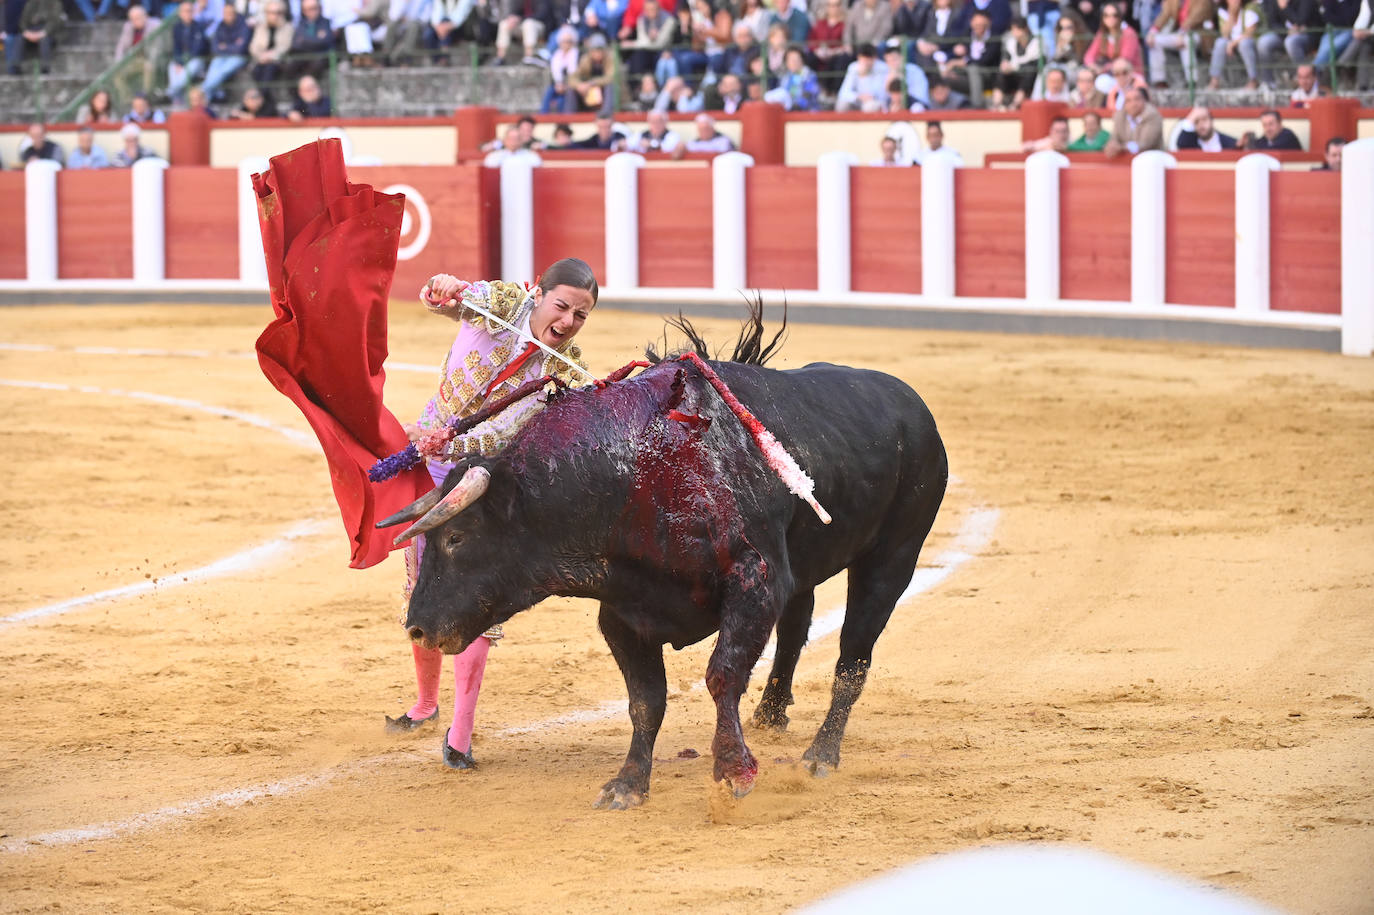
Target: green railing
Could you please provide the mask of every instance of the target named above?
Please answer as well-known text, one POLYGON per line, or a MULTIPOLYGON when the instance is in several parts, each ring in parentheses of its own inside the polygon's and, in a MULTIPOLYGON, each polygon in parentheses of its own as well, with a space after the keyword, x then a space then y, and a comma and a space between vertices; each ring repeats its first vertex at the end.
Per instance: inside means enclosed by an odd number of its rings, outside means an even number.
POLYGON ((56 113, 52 120, 56 122, 68 122, 74 120, 78 111, 101 89, 111 93, 111 111, 128 111, 133 96, 140 92, 155 95, 166 88, 166 65, 170 55, 172 26, 177 22, 176 17, 167 17, 154 31, 147 35, 123 57, 111 65, 56 113))

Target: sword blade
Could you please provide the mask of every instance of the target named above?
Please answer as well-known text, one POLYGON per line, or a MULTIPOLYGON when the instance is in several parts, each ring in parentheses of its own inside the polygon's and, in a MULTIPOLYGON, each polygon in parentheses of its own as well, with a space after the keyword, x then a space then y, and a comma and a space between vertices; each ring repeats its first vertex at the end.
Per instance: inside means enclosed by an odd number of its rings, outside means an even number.
POLYGON ((481 306, 468 302, 461 302, 461 307, 475 311, 496 325, 515 333, 518 339, 533 343, 541 350, 564 364, 576 373, 591 381, 595 380, 596 376, 540 341, 522 334, 519 329, 481 306))

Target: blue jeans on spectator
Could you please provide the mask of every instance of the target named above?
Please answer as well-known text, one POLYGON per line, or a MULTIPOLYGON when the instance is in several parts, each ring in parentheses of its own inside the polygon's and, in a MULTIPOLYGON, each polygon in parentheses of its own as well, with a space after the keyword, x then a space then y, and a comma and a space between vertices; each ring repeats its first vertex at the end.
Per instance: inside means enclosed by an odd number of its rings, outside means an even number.
POLYGON ((215 56, 210 62, 202 87, 207 96, 216 101, 223 101, 222 94, 220 87, 231 79, 247 62, 247 56, 215 56))
POLYGON ((1312 64, 1319 70, 1325 70, 1332 59, 1340 56, 1353 40, 1353 29, 1341 29, 1324 32, 1312 64))
POLYGON ((205 58, 192 57, 184 65, 174 62, 168 64, 168 85, 167 92, 169 97, 178 102, 183 101, 183 95, 189 83, 199 79, 205 72, 207 63, 205 58))
POLYGON ((577 113, 577 97, 575 91, 567 87, 562 93, 558 92, 551 81, 546 89, 542 100, 540 112, 544 114, 557 113, 577 113))
MULTIPOLYGON (((1059 8, 1043 13, 1030 13, 1027 17, 1027 24, 1032 34, 1039 36, 1041 48, 1053 49, 1055 45, 1055 28, 1061 16, 1059 8)), ((909 62, 914 62, 913 55, 915 44, 913 40, 909 54, 909 62)))
POLYGON ((6 35, 5 46, 5 52, 7 69, 13 73, 17 73, 22 65, 24 53, 27 46, 32 45, 38 49, 41 64, 43 72, 47 72, 50 66, 53 47, 53 41, 50 35, 46 35, 38 42, 30 42, 21 34, 6 35))
POLYGON ((96 16, 103 17, 109 13, 112 7, 116 4, 126 11, 129 5, 129 0, 101 0, 100 5, 96 11, 96 16))
POLYGON ((74 0, 75 4, 82 15, 87 22, 93 22, 96 18, 96 11, 89 0, 74 0))
POLYGON ((654 72, 655 79, 659 88, 663 87, 668 79, 679 75, 680 71, 677 59, 670 53, 669 55, 661 55, 655 63, 654 72))
POLYGON ((706 69, 709 63, 707 55, 702 52, 688 49, 675 52, 676 61, 679 73, 690 78, 698 75, 706 69))

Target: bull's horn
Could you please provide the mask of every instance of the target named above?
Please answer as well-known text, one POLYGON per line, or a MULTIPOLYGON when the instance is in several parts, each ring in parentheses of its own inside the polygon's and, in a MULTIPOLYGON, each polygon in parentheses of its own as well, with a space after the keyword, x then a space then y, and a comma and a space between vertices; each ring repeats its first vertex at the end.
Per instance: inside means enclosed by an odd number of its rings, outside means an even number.
POLYGON ((379 529, 394 526, 401 523, 410 522, 421 517, 434 507, 442 497, 442 490, 436 487, 428 493, 405 508, 386 518, 376 523, 375 527, 379 529))
POLYGON ((485 493, 490 482, 490 474, 485 467, 476 466, 468 469, 458 484, 419 520, 397 537, 393 543, 397 545, 419 534, 423 534, 442 524, 467 508, 485 493))

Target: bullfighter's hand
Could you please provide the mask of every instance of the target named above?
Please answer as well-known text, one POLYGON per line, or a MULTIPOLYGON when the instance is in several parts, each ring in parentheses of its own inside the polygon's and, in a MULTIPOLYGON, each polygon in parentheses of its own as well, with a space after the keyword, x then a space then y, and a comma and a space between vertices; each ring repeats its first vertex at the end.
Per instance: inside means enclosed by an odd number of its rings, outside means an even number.
POLYGON ((458 306, 457 298, 466 284, 450 274, 439 274, 432 277, 429 282, 421 291, 421 299, 431 306, 443 308, 458 306))

